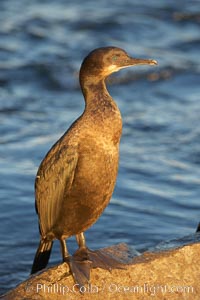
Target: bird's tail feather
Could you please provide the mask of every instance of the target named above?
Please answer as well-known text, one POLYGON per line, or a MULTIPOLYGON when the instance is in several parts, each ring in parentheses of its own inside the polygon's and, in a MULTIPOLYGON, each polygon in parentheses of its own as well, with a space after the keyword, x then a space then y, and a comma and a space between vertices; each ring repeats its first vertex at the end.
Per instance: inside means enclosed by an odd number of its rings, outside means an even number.
POLYGON ((31 274, 33 274, 43 269, 47 266, 51 252, 52 247, 53 245, 53 241, 40 241, 37 251, 35 255, 34 261, 32 267, 31 274))

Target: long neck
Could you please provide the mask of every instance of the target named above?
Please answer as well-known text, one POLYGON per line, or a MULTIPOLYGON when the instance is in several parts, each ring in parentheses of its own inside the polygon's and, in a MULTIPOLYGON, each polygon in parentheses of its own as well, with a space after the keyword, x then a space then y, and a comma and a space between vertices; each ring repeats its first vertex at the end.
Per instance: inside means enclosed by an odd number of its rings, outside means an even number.
POLYGON ((106 87, 105 81, 104 77, 103 79, 99 79, 94 77, 88 77, 81 80, 80 81, 81 88, 85 99, 86 109, 91 109, 98 108, 100 111, 101 107, 104 111, 110 108, 113 108, 118 109, 117 106, 112 98, 109 93, 106 87))
POLYGON ((84 114, 87 119, 88 117, 90 121, 94 126, 98 127, 101 133, 106 132, 106 137, 110 136, 114 143, 114 144, 118 144, 120 139, 122 127, 122 121, 120 112, 116 104, 108 92, 105 83, 104 79, 98 80, 93 77, 88 80, 80 80, 80 82, 86 105, 85 108, 84 114))

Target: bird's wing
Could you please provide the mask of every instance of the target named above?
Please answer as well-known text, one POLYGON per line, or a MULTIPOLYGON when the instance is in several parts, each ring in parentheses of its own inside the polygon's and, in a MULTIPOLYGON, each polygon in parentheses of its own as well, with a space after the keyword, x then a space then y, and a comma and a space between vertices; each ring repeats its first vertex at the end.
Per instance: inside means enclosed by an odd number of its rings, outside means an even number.
POLYGON ((66 201, 65 197, 72 184, 78 159, 78 155, 77 146, 73 146, 67 145, 60 143, 56 143, 48 153, 42 162, 40 166, 36 177, 35 186, 36 210, 39 216, 39 222, 41 235, 44 236, 51 231, 53 227, 56 223, 62 210, 63 205, 63 201, 66 201))

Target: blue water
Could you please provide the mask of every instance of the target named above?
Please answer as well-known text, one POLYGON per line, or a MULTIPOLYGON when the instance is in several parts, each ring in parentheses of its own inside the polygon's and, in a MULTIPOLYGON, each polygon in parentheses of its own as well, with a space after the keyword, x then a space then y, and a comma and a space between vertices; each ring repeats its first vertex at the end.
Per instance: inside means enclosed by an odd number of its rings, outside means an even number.
MULTIPOLYGON (((200 56, 200 1, 151 0, 147 1, 125 0, 98 1, 80 0, 69 1, 59 0, 55 1, 1 0, 0 5, 0 200, 0 287, 2 293, 13 287, 28 276, 39 239, 37 220, 34 208, 34 178, 41 160, 50 147, 83 111, 84 103, 78 84, 78 73, 81 61, 88 52, 97 47, 110 45, 122 47, 132 56, 156 59, 159 63, 158 67, 143 66, 121 71, 110 79, 108 89, 120 108, 123 118, 123 136, 121 142, 120 166, 116 188, 110 204, 99 220, 86 234, 88 246, 94 249, 121 242, 125 242, 141 251, 153 246, 162 241, 180 237, 194 232, 200 217, 200 56)), ((55 243, 50 263, 58 263, 61 259, 59 244, 55 243)), ((72 253, 76 247, 75 239, 70 239, 68 245, 72 253)))

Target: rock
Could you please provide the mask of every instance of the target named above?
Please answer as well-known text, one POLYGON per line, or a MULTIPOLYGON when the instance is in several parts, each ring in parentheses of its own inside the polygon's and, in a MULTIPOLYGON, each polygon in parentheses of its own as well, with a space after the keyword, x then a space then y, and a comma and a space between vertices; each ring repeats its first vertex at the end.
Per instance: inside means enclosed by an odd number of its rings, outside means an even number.
POLYGON ((125 244, 120 244, 102 250, 116 256, 121 261, 126 263, 125 269, 116 269, 111 272, 99 268, 91 270, 90 286, 82 287, 80 291, 69 273, 69 269, 67 264, 63 263, 40 272, 32 276, 2 297, 5 300, 30 300, 45 300, 84 299, 82 300, 109 299, 137 299, 141 300, 152 299, 166 300, 175 299, 200 300, 200 288, 199 284, 200 274, 200 233, 196 233, 195 235, 178 240, 171 241, 167 243, 163 243, 155 248, 140 255, 125 244))

